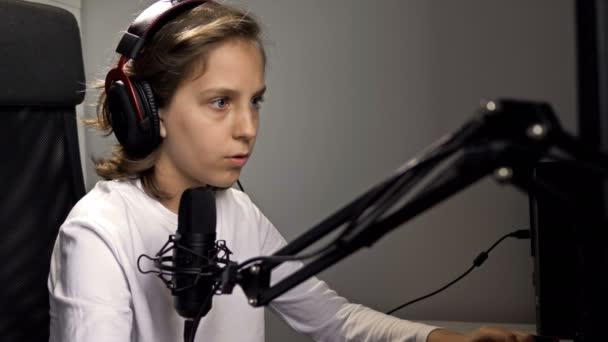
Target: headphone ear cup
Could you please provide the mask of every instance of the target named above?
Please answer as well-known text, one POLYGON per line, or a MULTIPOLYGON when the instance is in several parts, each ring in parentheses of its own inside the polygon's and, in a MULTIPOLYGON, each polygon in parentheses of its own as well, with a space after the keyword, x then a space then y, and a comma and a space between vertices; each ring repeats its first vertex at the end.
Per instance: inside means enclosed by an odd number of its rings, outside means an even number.
POLYGON ((161 140, 160 137, 160 121, 158 112, 158 108, 155 95, 149 83, 145 81, 132 81, 132 84, 135 89, 144 120, 149 122, 145 126, 141 128, 142 132, 146 135, 146 144, 149 149, 148 153, 157 147, 161 140))
POLYGON ((157 147, 160 141, 158 112, 156 106, 154 97, 150 86, 146 82, 143 86, 137 82, 131 82, 134 88, 135 98, 141 110, 141 121, 136 108, 133 104, 128 87, 121 81, 116 81, 109 88, 107 95, 107 101, 108 109, 111 115, 111 122, 112 128, 117 138, 128 154, 137 157, 144 156, 148 154, 157 147))

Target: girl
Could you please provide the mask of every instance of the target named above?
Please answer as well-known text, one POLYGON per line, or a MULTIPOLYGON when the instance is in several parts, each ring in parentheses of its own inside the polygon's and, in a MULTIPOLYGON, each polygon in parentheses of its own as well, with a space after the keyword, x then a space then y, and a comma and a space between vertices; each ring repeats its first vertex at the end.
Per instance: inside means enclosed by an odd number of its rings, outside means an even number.
MULTIPOLYGON (((265 55, 258 24, 247 14, 225 5, 208 2, 193 6, 170 19, 147 38, 136 58, 117 67, 128 76, 130 80, 112 76, 99 100, 98 115, 94 125, 108 133, 115 132, 120 142, 108 159, 97 161, 97 172, 103 179, 74 208, 62 226, 54 248, 49 279, 51 315, 51 341, 61 342, 82 341, 180 341, 183 334, 183 320, 175 311, 170 293, 161 281, 138 271, 136 262, 140 254, 154 255, 176 229, 180 196, 184 190, 192 187, 209 186, 215 190, 217 210, 217 234, 234 253, 234 259, 241 261, 252 257, 271 254, 286 244, 281 235, 244 193, 231 189, 251 154, 256 140, 260 109, 265 90, 265 55), (133 130, 144 130, 142 141, 131 141, 133 130), (130 100, 129 81, 138 97, 130 100), (123 108, 134 105, 134 114, 123 108), (135 128, 128 126, 136 119, 135 128)), ((293 328, 319 341, 523 341, 527 336, 519 336, 496 329, 483 329, 467 337, 430 326, 398 319, 349 302, 335 293, 322 281, 312 278, 273 301, 271 305, 293 328)), ((202 320, 196 336, 198 341, 264 341, 264 313, 262 309, 250 307, 242 291, 237 287, 232 295, 213 297, 213 309, 202 320)), ((297 263, 286 263, 273 272, 273 282, 291 273, 301 265, 297 263)))

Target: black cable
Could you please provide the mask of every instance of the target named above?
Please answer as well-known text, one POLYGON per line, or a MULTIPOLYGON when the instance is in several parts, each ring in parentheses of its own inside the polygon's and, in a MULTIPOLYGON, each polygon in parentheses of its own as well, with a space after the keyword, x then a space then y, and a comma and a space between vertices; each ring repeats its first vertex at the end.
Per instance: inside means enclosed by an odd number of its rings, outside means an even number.
POLYGON ((244 192, 245 192, 245 191, 239 179, 237 179, 237 184, 241 191, 244 192))
POLYGON ((477 267, 481 266, 487 259, 490 252, 504 240, 507 238, 512 237, 519 239, 530 239, 530 231, 527 229, 520 230, 514 231, 503 236, 499 239, 486 251, 481 252, 474 260, 472 266, 468 269, 461 275, 452 281, 437 290, 430 293, 407 302, 397 307, 386 312, 386 314, 391 314, 405 307, 435 295, 441 292, 454 284, 466 276, 471 272, 477 267))
POLYGON ((204 309, 215 293, 219 286, 216 282, 213 287, 203 303, 196 317, 192 320, 186 320, 184 330, 184 342, 194 342, 195 337, 198 326, 202 318, 203 313, 204 309))

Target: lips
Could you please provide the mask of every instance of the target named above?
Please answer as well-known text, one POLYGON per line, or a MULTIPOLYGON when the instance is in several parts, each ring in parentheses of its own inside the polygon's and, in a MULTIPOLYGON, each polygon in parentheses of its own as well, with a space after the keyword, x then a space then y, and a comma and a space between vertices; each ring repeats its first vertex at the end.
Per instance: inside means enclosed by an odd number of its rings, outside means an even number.
POLYGON ((245 165, 248 159, 249 155, 247 154, 235 154, 237 155, 233 155, 226 158, 235 166, 241 167, 245 165))

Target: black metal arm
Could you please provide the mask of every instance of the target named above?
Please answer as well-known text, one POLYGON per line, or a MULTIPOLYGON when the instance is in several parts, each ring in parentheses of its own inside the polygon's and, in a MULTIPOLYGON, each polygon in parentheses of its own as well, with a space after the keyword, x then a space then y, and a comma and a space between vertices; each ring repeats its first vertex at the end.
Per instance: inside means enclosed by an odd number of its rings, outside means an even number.
POLYGON ((228 294, 236 283, 240 285, 249 299, 249 303, 254 306, 266 305, 275 298, 363 247, 369 247, 387 233, 487 175, 494 173, 499 181, 512 184, 525 191, 532 186, 540 186, 531 180, 529 170, 552 148, 557 148, 596 170, 608 171, 608 156, 584 147, 573 137, 562 130, 556 117, 548 104, 513 100, 487 101, 476 116, 455 133, 441 140, 438 145, 420 157, 411 161, 389 178, 381 182, 271 256, 257 258, 253 261, 225 268, 222 277, 222 287, 228 294), (300 252, 346 224, 347 226, 332 243, 318 253, 314 259, 297 271, 270 287, 270 278, 272 269, 283 262, 294 258, 300 252), (405 203, 391 211, 405 197, 405 203))

